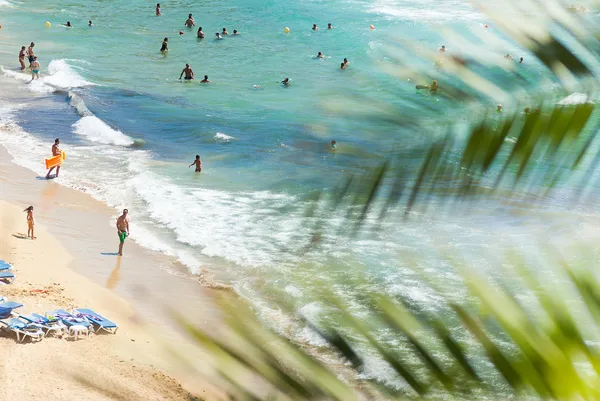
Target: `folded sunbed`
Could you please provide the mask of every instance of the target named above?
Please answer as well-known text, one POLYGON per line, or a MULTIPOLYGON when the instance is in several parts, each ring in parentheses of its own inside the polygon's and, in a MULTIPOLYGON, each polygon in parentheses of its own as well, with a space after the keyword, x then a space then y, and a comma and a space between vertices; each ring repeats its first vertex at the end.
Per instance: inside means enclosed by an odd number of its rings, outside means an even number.
POLYGON ((46 335, 50 332, 54 333, 61 336, 67 333, 67 327, 61 320, 57 318, 52 320, 45 317, 41 315, 34 313, 24 315, 17 315, 21 319, 37 326, 44 330, 46 335))
POLYGON ((17 340, 20 344, 25 338, 29 337, 33 341, 41 341, 44 337, 44 332, 38 327, 32 324, 24 322, 17 318, 9 318, 11 319, 0 320, 0 328, 15 333, 17 337, 17 340))
POLYGON ((90 332, 94 332, 93 326, 87 319, 78 317, 62 309, 59 309, 51 311, 45 313, 45 317, 51 320, 59 319, 68 327, 78 325, 86 327, 90 332))
POLYGON ((12 268, 12 266, 8 263, 2 260, 0 260, 0 271, 8 270, 12 268))
POLYGON ((0 280, 8 281, 9 282, 14 281, 15 277, 13 273, 8 270, 3 270, 5 271, 0 271, 0 280))
POLYGON ((74 315, 80 318, 84 318, 90 322, 95 327, 97 331, 103 330, 113 334, 116 334, 118 327, 115 323, 107 319, 90 309, 86 308, 79 308, 72 311, 74 315))

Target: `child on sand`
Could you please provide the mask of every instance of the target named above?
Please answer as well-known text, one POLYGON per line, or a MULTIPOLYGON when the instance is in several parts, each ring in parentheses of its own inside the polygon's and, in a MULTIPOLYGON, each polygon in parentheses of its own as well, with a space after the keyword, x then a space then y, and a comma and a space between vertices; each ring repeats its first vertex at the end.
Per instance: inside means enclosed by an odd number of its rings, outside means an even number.
POLYGON ((192 166, 192 165, 196 165, 195 172, 201 172, 202 170, 202 163, 199 155, 196 155, 196 157, 194 161, 188 166, 188 168, 192 166))
POLYGON ((34 223, 33 210, 33 206, 30 206, 23 211, 28 213, 26 217, 28 226, 28 230, 27 234, 28 238, 33 239, 31 240, 35 239, 34 232, 34 223))

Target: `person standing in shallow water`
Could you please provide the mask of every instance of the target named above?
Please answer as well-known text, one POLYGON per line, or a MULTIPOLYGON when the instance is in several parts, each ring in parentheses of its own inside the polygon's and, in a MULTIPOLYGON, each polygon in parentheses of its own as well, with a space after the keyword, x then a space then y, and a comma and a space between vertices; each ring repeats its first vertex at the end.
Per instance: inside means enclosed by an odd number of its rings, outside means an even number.
POLYGON ((163 53, 167 52, 169 50, 168 47, 168 39, 169 38, 165 37, 162 43, 162 46, 160 50, 163 53))
MULTIPOLYGON (((52 147, 52 155, 55 156, 61 155, 62 153, 59 147, 60 142, 59 138, 56 138, 54 143, 52 147)), ((46 180, 50 178, 50 174, 54 169, 56 167, 51 167, 46 176, 46 180)), ((59 176, 60 166, 61 168, 60 163, 56 168, 56 174, 55 178, 59 176)))
POLYGON ((195 168, 195 172, 197 172, 197 173, 202 171, 202 163, 199 155, 196 155, 196 157, 194 161, 190 164, 188 168, 194 165, 196 166, 195 168))
POLYGON ((21 67, 21 71, 24 71, 26 67, 24 62, 26 50, 26 47, 24 46, 23 45, 19 53, 19 62, 21 67))
POLYGON ((156 8, 156 16, 161 16, 161 8, 160 3, 157 3, 156 8))
POLYGON ((194 78, 194 73, 189 64, 186 64, 185 68, 182 71, 179 78, 180 80, 185 73, 185 80, 193 80, 194 78))
POLYGON ((28 57, 28 60, 30 64, 30 68, 31 67, 31 63, 33 63, 35 55, 34 52, 33 47, 34 49, 35 43, 33 42, 32 41, 30 45, 28 48, 26 53, 28 57))
POLYGON ((194 26, 195 26, 195 22, 192 14, 189 14, 188 18, 184 24, 186 27, 190 28, 194 26))
POLYGON ((120 241, 119 245, 118 256, 123 256, 123 246, 126 238, 130 235, 129 228, 129 222, 127 217, 128 213, 128 209, 124 209, 122 215, 118 217, 116 224, 119 240, 120 241))

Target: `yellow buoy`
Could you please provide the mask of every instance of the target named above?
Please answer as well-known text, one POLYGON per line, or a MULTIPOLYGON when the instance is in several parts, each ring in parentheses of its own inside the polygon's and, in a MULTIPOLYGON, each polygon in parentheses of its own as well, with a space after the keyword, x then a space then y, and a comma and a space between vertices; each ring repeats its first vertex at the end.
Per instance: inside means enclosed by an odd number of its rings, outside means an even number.
POLYGON ((284 31, 285 29, 285 33, 289 33, 290 31, 291 30, 287 27, 285 27, 284 31))
POLYGON ((48 21, 46 21, 45 26, 47 27, 51 27, 51 23, 48 21))

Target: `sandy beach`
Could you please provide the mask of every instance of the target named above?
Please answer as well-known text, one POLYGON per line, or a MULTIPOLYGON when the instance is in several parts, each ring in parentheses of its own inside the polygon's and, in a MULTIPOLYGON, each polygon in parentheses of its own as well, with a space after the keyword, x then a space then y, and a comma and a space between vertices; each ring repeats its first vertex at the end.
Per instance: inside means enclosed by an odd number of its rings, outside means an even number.
POLYGON ((87 195, 62 187, 58 183, 36 180, 34 174, 11 163, 7 152, 0 148, 0 184, 2 196, 0 203, 0 258, 12 264, 17 278, 14 283, 0 287, 0 295, 24 304, 19 313, 39 313, 58 308, 90 307, 120 325, 117 335, 101 334, 77 341, 49 338, 39 343, 18 344, 14 336, 3 331, 0 336, 0 353, 3 357, 0 372, 0 400, 18 399, 24 394, 34 394, 42 389, 46 400, 70 400, 75 399, 98 400, 116 399, 129 400, 189 400, 191 394, 200 395, 198 399, 214 398, 214 393, 193 377, 186 377, 186 372, 178 370, 164 344, 185 349, 186 341, 169 317, 169 307, 180 311, 197 324, 214 324, 215 318, 209 297, 198 281, 183 274, 173 274, 177 268, 175 261, 164 255, 138 247, 131 241, 127 243, 123 259, 112 255, 117 244, 109 209, 87 195), (27 240, 25 214, 21 211, 31 204, 34 208, 36 240, 27 240))

